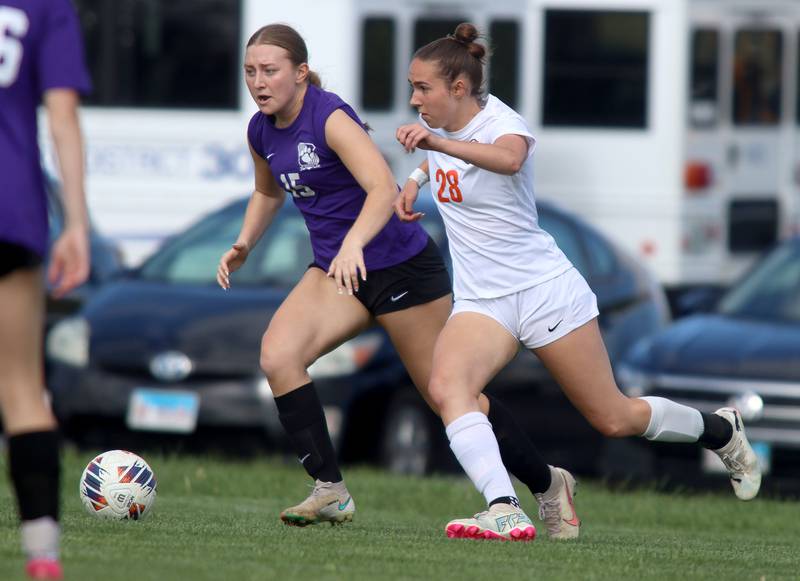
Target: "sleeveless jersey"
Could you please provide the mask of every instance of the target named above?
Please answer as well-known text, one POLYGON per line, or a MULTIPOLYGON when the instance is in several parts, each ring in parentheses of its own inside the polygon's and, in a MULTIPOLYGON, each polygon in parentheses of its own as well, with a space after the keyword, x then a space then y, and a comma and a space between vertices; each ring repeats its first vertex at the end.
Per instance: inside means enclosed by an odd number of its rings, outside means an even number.
POLYGON ((90 82, 85 66, 78 20, 70 0, 0 0, 0 117, 0 240, 24 246, 43 257, 46 251, 48 231, 46 201, 40 158, 36 112, 44 91, 55 88, 68 88, 88 93, 90 82))
MULTIPOLYGON (((260 112, 253 115, 248 128, 248 138, 251 146, 269 165, 274 177, 292 198, 304 217, 310 235, 315 262, 326 270, 341 247, 342 241, 360 213, 367 195, 334 151, 328 147, 325 137, 325 122, 336 109, 341 109, 360 126, 364 126, 352 108, 336 95, 309 84, 300 113, 289 127, 277 128, 270 117, 260 112)), ((427 243, 427 232, 417 223, 402 223, 394 213, 388 223, 363 249, 365 264, 368 271, 384 268, 401 263, 422 251, 427 243)))
POLYGON ((551 236, 539 226, 533 190, 533 153, 535 141, 521 116, 491 94, 484 108, 461 130, 451 133, 441 129, 431 129, 420 116, 420 123, 435 134, 453 140, 491 144, 504 135, 513 134, 523 136, 528 141, 528 156, 520 171, 510 177, 479 168, 460 159, 432 151, 427 152, 432 196, 445 222, 454 272, 454 294, 456 299, 493 298, 510 294, 528 288, 555 277, 573 267, 551 236))

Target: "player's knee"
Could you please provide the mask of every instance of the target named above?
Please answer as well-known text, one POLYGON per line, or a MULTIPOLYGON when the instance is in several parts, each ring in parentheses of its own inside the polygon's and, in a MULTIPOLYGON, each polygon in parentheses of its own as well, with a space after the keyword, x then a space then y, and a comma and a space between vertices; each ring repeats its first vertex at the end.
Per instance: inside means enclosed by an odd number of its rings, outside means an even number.
POLYGON ((268 379, 273 379, 301 364, 299 353, 289 346, 270 340, 265 336, 262 341, 260 357, 260 367, 268 379))
POLYGON ((446 409, 448 404, 452 399, 455 394, 453 388, 452 382, 447 381, 443 376, 432 375, 428 388, 428 398, 436 410, 446 409))

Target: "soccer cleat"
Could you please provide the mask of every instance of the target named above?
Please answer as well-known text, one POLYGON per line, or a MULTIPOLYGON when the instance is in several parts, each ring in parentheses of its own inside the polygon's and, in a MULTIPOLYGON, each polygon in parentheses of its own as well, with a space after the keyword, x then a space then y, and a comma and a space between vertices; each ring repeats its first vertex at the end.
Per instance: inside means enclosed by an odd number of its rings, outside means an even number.
POLYGON ((745 435, 743 424, 740 413, 736 409, 725 407, 713 412, 730 422, 733 428, 733 433, 730 441, 724 447, 713 451, 719 456, 729 473, 732 486, 737 497, 743 500, 749 500, 755 497, 759 490, 761 482, 761 472, 758 460, 745 435))
POLYGON ((60 563, 57 559, 35 558, 28 561, 25 569, 28 578, 40 580, 58 580, 63 579, 63 571, 60 563))
POLYGON ((573 499, 576 494, 577 482, 569 472, 560 468, 551 467, 553 483, 547 493, 538 493, 534 495, 539 505, 539 517, 546 524, 549 539, 562 540, 573 539, 579 537, 580 521, 576 513, 573 499))
POLYGON ((325 522, 329 522, 333 525, 352 521, 355 510, 355 505, 343 482, 333 483, 316 480, 314 489, 307 499, 295 506, 285 509, 280 516, 281 520, 288 525, 303 526, 325 522))
POLYGON ((494 540, 523 541, 532 541, 536 535, 536 530, 531 521, 521 509, 510 504, 498 503, 493 505, 486 511, 477 514, 472 518, 451 520, 447 525, 445 531, 449 538, 485 539, 494 540))

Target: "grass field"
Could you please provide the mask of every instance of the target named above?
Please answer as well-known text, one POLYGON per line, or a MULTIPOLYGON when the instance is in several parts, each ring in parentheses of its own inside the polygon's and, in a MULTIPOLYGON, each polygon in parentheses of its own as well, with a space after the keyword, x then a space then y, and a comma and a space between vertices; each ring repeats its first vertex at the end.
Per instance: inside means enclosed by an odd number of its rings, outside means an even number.
MULTIPOLYGON (((534 543, 504 543, 446 539, 442 529, 449 518, 468 515, 482 508, 482 501, 469 482, 462 477, 398 478, 370 468, 347 469, 349 488, 357 502, 356 521, 342 527, 320 526, 303 529, 286 527, 276 518, 281 509, 306 496, 309 481, 299 466, 276 459, 254 462, 231 462, 208 458, 147 456, 159 479, 157 506, 149 519, 142 522, 99 522, 84 513, 77 496, 79 476, 90 453, 66 455, 63 479, 63 554, 67 580, 146 580, 377 579, 612 579, 616 580, 675 579, 800 579, 800 503, 762 499, 748 503, 738 502, 728 489, 714 494, 663 494, 652 491, 612 492, 595 483, 581 482, 576 506, 584 523, 580 540, 570 543, 548 542, 542 525, 534 543)), ((0 580, 22 579, 23 560, 19 549, 14 508, 7 478, 0 479, 0 580)), ((526 490, 521 501, 533 518, 535 503, 526 490)), ((4 477, 8 468, 0 463, 4 477)))

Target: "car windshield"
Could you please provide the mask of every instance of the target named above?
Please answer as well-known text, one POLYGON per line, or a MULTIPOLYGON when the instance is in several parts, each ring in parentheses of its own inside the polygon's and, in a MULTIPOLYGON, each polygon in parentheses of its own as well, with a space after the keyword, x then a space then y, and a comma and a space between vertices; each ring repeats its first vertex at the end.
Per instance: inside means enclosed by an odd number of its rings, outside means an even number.
POLYGON ((740 283, 725 295, 717 307, 719 313, 729 316, 793 322, 800 322, 800 244, 787 244, 777 248, 765 258, 763 262, 740 283))
MULTIPOLYGON (((140 278, 173 283, 208 285, 216 284, 216 270, 220 258, 236 239, 240 231, 244 215, 244 205, 236 204, 206 217, 189 229, 168 242, 141 267, 140 278)), ((290 207, 279 212, 265 235, 252 251, 247 261, 233 276, 234 285, 271 285, 280 286, 291 285, 298 281, 313 259, 307 230, 300 214, 290 207)))

